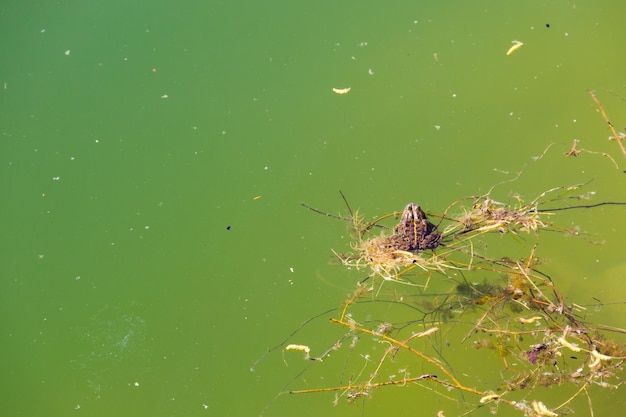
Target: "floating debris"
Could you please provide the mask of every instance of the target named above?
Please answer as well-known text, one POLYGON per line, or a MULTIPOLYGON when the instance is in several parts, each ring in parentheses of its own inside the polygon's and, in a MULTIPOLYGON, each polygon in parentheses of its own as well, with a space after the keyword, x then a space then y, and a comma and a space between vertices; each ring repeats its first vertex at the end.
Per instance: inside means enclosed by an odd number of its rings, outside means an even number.
POLYGON ((508 51, 506 53, 507 56, 512 54, 524 45, 524 43, 516 40, 511 41, 514 45, 510 47, 508 51))
POLYGON ((342 95, 347 94, 351 89, 351 87, 346 87, 348 88, 333 88, 332 91, 337 94, 342 95))

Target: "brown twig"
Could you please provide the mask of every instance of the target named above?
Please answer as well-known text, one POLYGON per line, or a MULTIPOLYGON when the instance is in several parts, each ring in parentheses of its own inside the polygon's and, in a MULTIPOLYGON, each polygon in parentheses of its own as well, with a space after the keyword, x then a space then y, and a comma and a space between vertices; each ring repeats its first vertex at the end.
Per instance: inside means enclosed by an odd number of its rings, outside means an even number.
POLYGON ((602 116, 609 126, 614 138, 617 142, 624 156, 626 157, 626 149, 622 143, 623 136, 618 134, 613 124, 608 117, 602 105, 592 90, 588 90, 588 94, 589 93, 596 104, 602 116))

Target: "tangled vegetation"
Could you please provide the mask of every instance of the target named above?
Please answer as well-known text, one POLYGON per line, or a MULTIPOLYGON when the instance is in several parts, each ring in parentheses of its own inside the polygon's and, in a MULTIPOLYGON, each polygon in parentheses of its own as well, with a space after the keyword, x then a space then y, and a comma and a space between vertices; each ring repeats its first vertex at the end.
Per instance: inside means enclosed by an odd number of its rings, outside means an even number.
MULTIPOLYGON (((577 230, 560 227, 555 219, 560 211, 604 205, 624 205, 618 202, 605 202, 581 206, 581 202, 589 199, 589 194, 581 194, 582 184, 548 189, 527 202, 517 196, 507 203, 497 202, 491 195, 493 189, 483 195, 464 198, 451 204, 442 214, 426 214, 419 205, 410 202, 402 212, 394 212, 370 222, 348 206, 350 216, 342 219, 349 221, 354 238, 349 251, 334 254, 344 266, 366 273, 340 308, 332 311, 331 323, 344 329, 341 338, 320 355, 312 355, 309 345, 293 343, 293 335, 275 347, 288 351, 302 351, 308 361, 321 361, 332 352, 345 351, 345 365, 337 385, 302 389, 289 389, 290 394, 334 392, 336 402, 344 399, 351 402, 371 397, 376 391, 385 387, 416 385, 462 406, 461 415, 469 415, 484 407, 494 414, 502 407, 509 407, 522 415, 541 417, 571 414, 584 401, 593 417, 592 387, 619 388, 623 382, 626 346, 621 340, 626 330, 591 323, 586 320, 586 308, 567 299, 558 287, 558 280, 541 271, 541 260, 538 255, 541 234, 547 231, 576 236, 577 230), (496 383, 476 368, 461 368, 475 360, 475 350, 457 351, 457 360, 446 356, 444 352, 449 345, 471 347, 490 354, 488 358, 502 363, 496 383), (493 236, 500 242, 506 239, 516 240, 523 235, 531 238, 524 255, 490 257, 482 250, 484 241, 493 236), (559 387, 558 395, 545 395, 544 387, 559 387)), ((304 206, 314 211, 334 217, 311 207, 304 206)), ((565 156, 575 156, 571 149, 565 156)))

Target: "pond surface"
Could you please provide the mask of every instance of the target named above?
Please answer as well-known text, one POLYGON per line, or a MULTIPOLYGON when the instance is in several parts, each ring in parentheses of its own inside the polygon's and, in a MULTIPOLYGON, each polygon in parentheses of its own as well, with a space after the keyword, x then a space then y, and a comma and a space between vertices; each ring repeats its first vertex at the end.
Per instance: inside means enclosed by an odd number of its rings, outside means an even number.
MULTIPOLYGON (((434 394, 429 384, 377 389, 372 397, 349 404, 344 397, 333 407, 334 393, 286 395, 285 390, 333 387, 349 381, 341 351, 319 363, 300 360, 304 353, 271 348, 284 343, 309 345, 314 356, 342 338, 348 330, 329 323, 367 273, 341 267, 331 251, 348 252, 353 240, 344 221, 310 212, 302 203, 335 215, 350 216, 339 189, 368 222, 416 202, 431 217, 461 198, 488 193, 501 202, 530 201, 551 188, 584 183, 585 204, 626 201, 626 161, 589 92, 593 90, 619 133, 626 129, 624 2, 527 2, 523 4, 484 2, 284 2, 131 2, 81 3, 60 1, 48 4, 17 3, 0 7, 2 49, 0 104, 2 210, 1 317, 2 370, 0 407, 9 415, 167 416, 250 415, 283 416, 407 416, 444 410, 447 417, 463 414, 478 397, 434 394), (579 157, 564 157, 578 139, 579 157), (305 321, 319 315, 294 336, 286 338, 305 321)), ((626 243, 623 205, 557 212, 550 220, 567 231, 577 227, 579 238, 561 233, 541 234, 536 254, 567 301, 587 308, 586 321, 624 328, 624 247, 626 243)), ((472 363, 458 363, 474 345, 453 342, 440 353, 458 375, 474 376, 478 390, 494 386, 504 365, 482 351, 472 363)), ((501 243, 497 236, 482 248, 492 257, 526 258, 534 237, 520 234, 521 242, 501 243)), ((617 415, 626 405, 622 392, 591 387, 595 415, 617 415)), ((409 366, 414 376, 427 371, 416 359, 403 357, 394 374, 409 366)), ((360 313, 383 317, 390 311, 374 303, 360 313)), ((534 394, 548 404, 562 393, 538 390, 534 394)), ((408 290, 396 282, 384 282, 387 295, 408 290)), ((585 396, 575 403, 576 415, 589 415, 585 396)), ((446 281, 433 275, 430 288, 444 290, 446 281)), ((444 338, 424 345, 424 350, 446 346, 444 338)), ((394 321, 411 320, 410 313, 394 311, 394 321)), ((498 415, 522 415, 501 406, 498 415)), ((472 415, 490 415, 491 409, 483 406, 472 415)))

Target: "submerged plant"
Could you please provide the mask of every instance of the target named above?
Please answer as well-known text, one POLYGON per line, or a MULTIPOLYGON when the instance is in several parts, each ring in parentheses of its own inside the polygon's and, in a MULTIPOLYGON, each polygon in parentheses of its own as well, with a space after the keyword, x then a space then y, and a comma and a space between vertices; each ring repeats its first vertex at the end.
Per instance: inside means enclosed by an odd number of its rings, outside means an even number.
MULTIPOLYGON (((514 236, 519 233, 539 233, 543 230, 562 230, 544 219, 549 213, 541 209, 542 199, 556 191, 570 192, 579 187, 561 187, 545 192, 526 205, 519 198, 514 206, 496 202, 488 196, 466 199, 452 204, 440 218, 448 224, 442 231, 430 221, 420 207, 412 203, 406 206, 396 227, 385 227, 380 234, 371 236, 371 225, 356 234, 352 253, 339 257, 345 266, 370 270, 367 281, 360 282, 355 292, 346 301, 338 316, 330 321, 347 329, 346 338, 357 340, 362 344, 368 339, 375 344, 383 342, 388 346, 383 352, 368 355, 367 371, 351 378, 348 384, 313 389, 291 390, 293 394, 333 391, 350 401, 371 396, 377 388, 412 384, 438 386, 444 389, 474 394, 475 400, 462 396, 467 409, 464 415, 483 407, 510 406, 528 416, 559 416, 578 395, 589 395, 590 386, 617 387, 621 385, 626 354, 626 345, 608 339, 600 329, 626 334, 625 330, 596 327, 580 319, 580 306, 567 304, 551 278, 537 270, 536 243, 525 258, 514 260, 507 258, 491 259, 472 248, 479 237, 489 233, 514 236), (436 346, 437 334, 446 332, 447 343, 471 343, 476 349, 492 351, 504 366, 501 382, 490 390, 476 388, 472 381, 463 381, 441 356, 441 346, 429 353, 416 341, 431 338, 436 346), (408 275, 429 277, 433 274, 439 275, 452 284, 448 290, 431 293, 422 284, 420 293, 404 292, 396 287, 391 294, 375 290, 377 279, 418 286, 408 275), (538 387, 572 385, 572 392, 559 404, 552 404, 532 396, 538 387), (398 307, 389 317, 382 316, 372 319, 372 311, 362 308, 373 302, 388 303, 398 307), (433 372, 412 376, 407 370, 412 362, 426 364, 433 372), (404 373, 388 375, 400 351, 409 353, 403 357, 404 373), (407 307, 421 316, 407 322, 395 321, 407 307), (466 277, 477 272, 484 278, 482 282, 471 281, 466 277)), ((560 195, 551 202, 563 200, 560 195)))
POLYGON ((348 205, 349 217, 335 216, 304 205, 313 211, 349 222, 354 237, 348 253, 334 253, 344 266, 367 273, 340 307, 320 314, 315 318, 331 315, 330 322, 341 329, 338 338, 323 352, 314 352, 301 340, 292 340, 313 318, 272 349, 304 352, 306 361, 322 362, 331 352, 344 358, 343 370, 329 386, 293 388, 285 392, 293 394, 335 392, 335 404, 344 399, 348 402, 363 401, 385 387, 416 386, 462 406, 461 416, 486 408, 495 415, 501 407, 509 407, 523 415, 541 417, 569 414, 584 400, 593 416, 592 387, 617 388, 623 383, 626 346, 619 338, 626 334, 624 329, 593 324, 586 321, 586 307, 567 300, 558 287, 558 280, 541 271, 541 260, 538 256, 540 235, 547 231, 576 236, 578 231, 561 227, 553 220, 560 211, 626 203, 607 202, 579 205, 593 193, 580 194, 583 184, 550 188, 528 202, 517 196, 507 203, 498 202, 491 196, 493 188, 483 195, 464 198, 449 205, 441 215, 427 213, 417 204, 409 203, 402 212, 393 212, 370 222, 348 205), (488 239, 520 241, 522 235, 529 238, 520 256, 519 251, 508 256, 490 257, 482 242, 488 239), (492 362, 490 375, 481 375, 482 369, 472 367, 476 352, 483 353, 482 360, 492 362), (459 359, 445 355, 448 347, 459 347, 459 359), (542 388, 559 386, 559 392, 547 398, 542 388), (500 369, 494 382, 493 368, 500 369), (395 218, 395 224, 384 224, 395 218))

